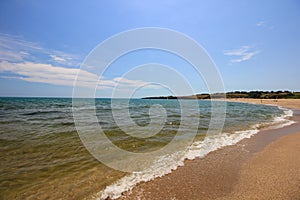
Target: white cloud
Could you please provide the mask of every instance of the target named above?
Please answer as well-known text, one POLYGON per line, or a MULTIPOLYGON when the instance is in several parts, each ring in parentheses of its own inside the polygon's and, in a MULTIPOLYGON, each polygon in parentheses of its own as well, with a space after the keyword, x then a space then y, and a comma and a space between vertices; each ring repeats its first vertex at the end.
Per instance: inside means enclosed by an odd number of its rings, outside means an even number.
MULTIPOLYGON (((89 87, 94 87, 99 78, 97 75, 87 71, 96 67, 93 66, 83 66, 87 70, 79 70, 81 56, 67 53, 60 51, 48 49, 43 47, 37 43, 27 41, 22 38, 23 37, 0 33, 0 78, 18 79, 20 80, 37 83, 44 83, 63 86, 73 86, 75 79, 77 82, 78 86, 89 87), (78 79, 77 75, 80 71, 80 78, 78 79), (6 75, 8 71, 9 75, 6 75)), ((110 80, 102 77, 100 82, 98 82, 97 87, 98 90, 104 90, 117 88, 117 90, 128 91, 133 88, 146 86, 154 89, 159 87, 148 82, 140 80, 134 80, 123 77, 117 77, 110 80)))
MULTIPOLYGON (((3 60, 0 64, 0 72, 9 72, 19 76, 13 77, 26 81, 33 82, 46 83, 56 85, 72 86, 77 75, 80 69, 71 68, 67 68, 56 66, 50 64, 34 63, 30 62, 20 63, 11 63, 3 60)), ((98 79, 97 75, 86 71, 81 71, 82 76, 81 79, 81 86, 91 86, 92 82, 98 79)))
MULTIPOLYGON (((89 87, 94 87, 99 78, 97 75, 87 71, 73 68, 67 68, 58 66, 54 66, 50 64, 35 63, 31 62, 19 63, 13 63, 5 61, 1 61, 0 64, 0 73, 7 72, 14 74, 13 76, 5 76, 7 75, 0 76, 2 78, 9 78, 18 79, 30 82, 41 83, 46 83, 54 85, 69 86, 73 86, 75 80, 77 79, 78 83, 77 82, 78 86, 89 87), (78 80, 77 75, 80 70, 80 76, 78 80)), ((127 90, 133 87, 141 87, 152 83, 140 80, 132 80, 122 77, 117 77, 111 80, 102 78, 98 83, 97 88, 98 90, 105 89, 112 89, 117 86, 119 90, 127 90)), ((153 88, 158 88, 157 86, 153 88)))
POLYGON ((243 46, 238 49, 230 50, 226 50, 224 51, 224 55, 231 56, 237 57, 235 58, 230 60, 231 63, 237 63, 249 60, 259 53, 259 51, 253 49, 253 47, 249 46, 243 46))

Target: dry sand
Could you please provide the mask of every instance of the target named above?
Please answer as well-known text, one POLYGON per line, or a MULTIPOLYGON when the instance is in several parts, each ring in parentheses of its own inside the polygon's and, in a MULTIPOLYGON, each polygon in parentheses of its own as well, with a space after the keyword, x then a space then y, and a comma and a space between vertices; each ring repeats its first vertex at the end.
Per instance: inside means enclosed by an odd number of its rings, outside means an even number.
MULTIPOLYGON (((185 162, 185 166, 181 167, 169 174, 165 176, 146 183, 142 183, 137 186, 130 192, 126 192, 120 199, 193 199, 197 200, 206 199, 218 199, 222 200, 241 199, 288 199, 295 200, 300 199, 300 115, 300 111, 295 111, 293 119, 298 122, 288 127, 272 130, 265 130, 254 136, 250 139, 244 139, 236 145, 226 147, 220 150, 211 153, 203 158, 185 162)), ((283 100, 281 99, 276 102, 273 100, 263 100, 263 104, 274 104, 300 110, 300 100, 283 100)), ((251 99, 230 99, 230 101, 261 103, 261 100, 251 99)))

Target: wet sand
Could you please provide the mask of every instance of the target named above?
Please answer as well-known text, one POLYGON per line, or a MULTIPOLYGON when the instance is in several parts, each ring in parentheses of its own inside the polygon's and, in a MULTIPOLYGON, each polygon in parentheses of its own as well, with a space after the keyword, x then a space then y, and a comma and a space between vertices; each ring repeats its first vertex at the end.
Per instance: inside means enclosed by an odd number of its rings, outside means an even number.
POLYGON ((285 136, 267 146, 263 151, 255 155, 244 164, 239 179, 238 183, 230 194, 222 199, 226 200, 239 199, 289 199, 293 200, 300 199, 300 132, 285 136))
MULTIPOLYGON (((287 127, 271 130, 263 130, 249 139, 245 139, 233 146, 228 146, 217 151, 212 152, 205 157, 193 160, 187 160, 184 166, 161 178, 157 178, 152 181, 140 184, 131 191, 124 194, 120 199, 223 199, 221 200, 237 199, 300 199, 300 113, 300 100, 280 100, 276 102, 273 100, 263 100, 263 104, 274 104, 295 109, 293 119, 296 123, 287 127)), ((250 99, 230 99, 230 101, 234 101, 254 103, 261 103, 261 100, 250 99)))

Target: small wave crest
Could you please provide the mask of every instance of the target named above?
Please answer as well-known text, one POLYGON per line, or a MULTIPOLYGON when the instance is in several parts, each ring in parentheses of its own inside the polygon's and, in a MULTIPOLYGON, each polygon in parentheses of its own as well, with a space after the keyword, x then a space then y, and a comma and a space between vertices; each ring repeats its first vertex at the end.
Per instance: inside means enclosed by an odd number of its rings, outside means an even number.
POLYGON ((265 127, 269 129, 275 129, 280 128, 291 125, 295 123, 296 122, 290 119, 293 115, 293 111, 289 109, 279 106, 277 107, 282 110, 283 110, 283 114, 279 116, 274 117, 273 121, 265 124, 262 124, 258 127, 261 128, 265 128, 265 127))
POLYGON ((62 112, 58 110, 52 110, 46 111, 48 110, 45 110, 41 111, 35 111, 21 114, 26 116, 41 115, 45 115, 55 113, 53 114, 60 113, 62 112))

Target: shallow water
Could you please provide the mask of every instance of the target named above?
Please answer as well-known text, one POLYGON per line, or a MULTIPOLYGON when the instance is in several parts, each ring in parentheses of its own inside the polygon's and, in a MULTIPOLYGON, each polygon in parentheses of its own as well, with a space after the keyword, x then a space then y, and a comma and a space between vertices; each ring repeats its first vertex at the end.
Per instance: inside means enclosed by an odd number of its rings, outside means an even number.
MULTIPOLYGON (((75 128, 72 111, 72 99, 68 98, 0 98, 0 136, 1 162, 0 189, 1 199, 25 198, 38 199, 55 199, 59 198, 70 199, 87 197, 103 189, 126 174, 109 168, 97 161, 87 150, 82 143, 75 128)), ((178 128, 182 125, 180 103, 176 100, 151 100, 131 99, 128 105, 124 99, 115 100, 115 111, 119 113, 120 117, 129 110, 129 114, 135 125, 128 123, 124 120, 122 125, 126 130, 130 129, 137 134, 145 134, 152 131, 153 126, 162 126, 161 130, 154 136, 143 138, 138 138, 127 135, 116 122, 113 116, 111 106, 111 99, 96 99, 95 103, 98 122, 86 122, 91 124, 99 123, 108 138, 117 146, 128 151, 141 153, 154 151, 163 147, 169 143, 177 133, 178 128), (162 118, 160 110, 163 106, 167 118, 162 118), (162 106, 152 110, 149 116, 149 109, 158 104, 162 106), (139 132, 135 129, 136 125, 144 128, 139 132), (151 115, 155 118, 155 123, 151 123, 151 115), (147 128, 150 123, 151 127, 147 128)), ((273 106, 255 105, 240 103, 227 103, 226 119, 223 132, 234 134, 244 134, 244 131, 265 126, 279 119, 285 114, 283 110, 273 106)), ((193 109, 188 110, 187 121, 199 122, 193 148, 197 146, 197 142, 203 140, 209 125, 211 114, 210 101, 197 101, 199 104, 200 114, 193 109)), ((80 108, 83 114, 93 108, 86 102, 80 108)), ((183 128, 184 134, 188 134, 195 128, 186 124, 183 128)), ((166 168, 170 164, 165 156, 160 162, 161 166, 166 168)), ((186 105, 196 100, 185 100, 186 105)), ((234 140, 230 137, 224 137, 223 140, 234 140)), ((83 103, 91 100, 82 99, 83 103)), ((201 145, 202 150, 207 147, 201 145)))

